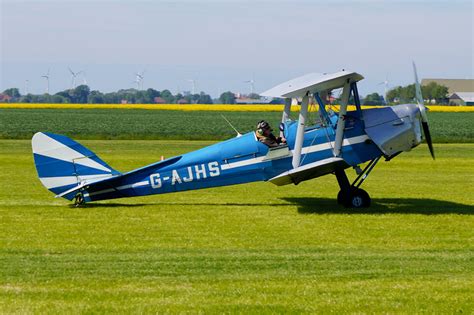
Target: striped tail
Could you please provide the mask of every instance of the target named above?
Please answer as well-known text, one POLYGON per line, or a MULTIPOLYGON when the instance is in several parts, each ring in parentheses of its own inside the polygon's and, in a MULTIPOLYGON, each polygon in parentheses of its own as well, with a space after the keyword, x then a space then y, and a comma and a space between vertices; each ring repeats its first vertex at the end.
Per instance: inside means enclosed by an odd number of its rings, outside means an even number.
MULTIPOLYGON (((38 132, 32 137, 32 146, 35 164, 39 178, 43 185, 49 190, 57 195, 87 182, 92 182, 114 176, 120 174, 91 151, 75 141, 65 136, 48 133, 38 132)), ((75 196, 68 196, 67 199, 71 200, 75 196)))

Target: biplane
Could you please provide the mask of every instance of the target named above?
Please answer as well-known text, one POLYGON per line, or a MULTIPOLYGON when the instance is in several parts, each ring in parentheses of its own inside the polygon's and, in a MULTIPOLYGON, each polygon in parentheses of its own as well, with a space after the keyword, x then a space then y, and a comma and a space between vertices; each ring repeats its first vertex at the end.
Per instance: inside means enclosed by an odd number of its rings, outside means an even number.
POLYGON ((348 208, 369 207, 371 202, 369 195, 361 186, 381 158, 389 161, 401 153, 413 149, 425 138, 433 159, 434 155, 426 112, 414 64, 417 103, 366 109, 361 108, 357 84, 364 76, 346 69, 335 73, 312 73, 283 83, 262 93, 263 96, 285 98, 280 127, 280 134, 287 142, 272 148, 259 141, 254 131, 209 146, 198 150, 170 158, 124 173, 115 170, 93 152, 66 136, 43 132, 36 133, 32 139, 34 159, 39 178, 43 185, 57 196, 73 201, 76 206, 89 202, 109 199, 160 194, 262 181, 278 185, 295 184, 329 174, 334 174, 340 188, 336 198, 338 202, 348 208), (338 112, 327 108, 326 100, 329 92, 342 88, 341 99, 338 112), (308 121, 308 107, 311 102, 319 107, 317 122, 308 121), (297 119, 290 119, 291 104, 293 99, 299 99, 301 103, 297 119), (358 176, 351 184, 345 170, 354 168, 358 176), (349 99, 353 100, 354 110, 348 110, 349 99))

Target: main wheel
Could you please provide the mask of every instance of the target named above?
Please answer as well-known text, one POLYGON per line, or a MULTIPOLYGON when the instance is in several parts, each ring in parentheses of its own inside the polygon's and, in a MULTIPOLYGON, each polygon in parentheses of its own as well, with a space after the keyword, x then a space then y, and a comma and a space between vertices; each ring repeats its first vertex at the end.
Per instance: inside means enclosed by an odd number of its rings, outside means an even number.
POLYGON ((371 199, 369 195, 365 190, 357 188, 353 188, 350 193, 348 197, 342 190, 340 191, 339 192, 337 198, 338 203, 344 205, 344 207, 349 208, 365 208, 369 207, 371 203, 371 199))
POLYGON ((371 199, 369 195, 365 190, 361 189, 356 189, 351 192, 351 197, 349 201, 349 207, 354 208, 365 208, 369 207, 371 203, 371 199))

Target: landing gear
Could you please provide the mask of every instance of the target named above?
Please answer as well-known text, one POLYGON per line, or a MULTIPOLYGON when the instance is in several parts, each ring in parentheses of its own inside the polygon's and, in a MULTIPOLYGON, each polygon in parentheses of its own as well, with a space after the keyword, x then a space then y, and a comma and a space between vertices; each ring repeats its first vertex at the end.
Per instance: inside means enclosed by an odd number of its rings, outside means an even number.
POLYGON ((85 202, 83 194, 80 191, 79 194, 78 192, 74 198, 74 205, 75 207, 79 207, 85 204, 85 202))
POLYGON ((368 176, 380 158, 378 157, 370 162, 359 175, 351 185, 344 170, 336 170, 335 173, 337 180, 341 190, 339 192, 337 198, 338 203, 342 205, 347 208, 365 208, 369 207, 371 203, 371 199, 368 193, 364 190, 359 187, 368 176))

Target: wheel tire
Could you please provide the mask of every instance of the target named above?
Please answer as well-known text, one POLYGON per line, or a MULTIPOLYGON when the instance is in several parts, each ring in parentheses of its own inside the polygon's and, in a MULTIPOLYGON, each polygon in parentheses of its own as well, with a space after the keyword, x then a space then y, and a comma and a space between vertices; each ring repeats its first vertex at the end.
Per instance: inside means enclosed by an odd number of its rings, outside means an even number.
POLYGON ((338 191, 337 200, 338 204, 340 204, 347 208, 365 208, 369 207, 371 203, 371 199, 369 195, 365 190, 356 188, 353 188, 351 192, 349 197, 348 198, 342 190, 338 191))
POLYGON ((350 203, 349 207, 354 208, 365 208, 369 207, 371 203, 371 199, 369 195, 365 190, 361 189, 355 189, 351 194, 350 203))

